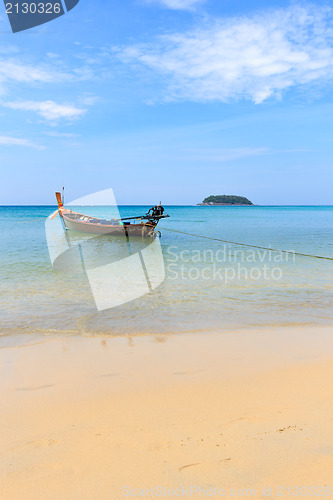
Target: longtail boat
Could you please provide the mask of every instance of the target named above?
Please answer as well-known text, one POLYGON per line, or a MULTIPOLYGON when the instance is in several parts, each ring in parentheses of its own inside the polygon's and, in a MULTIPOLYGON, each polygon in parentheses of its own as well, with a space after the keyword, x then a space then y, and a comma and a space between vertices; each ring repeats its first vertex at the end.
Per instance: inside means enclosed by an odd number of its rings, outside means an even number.
POLYGON ((86 215, 76 212, 64 207, 60 191, 55 193, 58 205, 58 212, 62 219, 66 230, 70 230, 81 233, 100 234, 106 234, 124 236, 135 236, 150 237, 154 238, 159 233, 155 229, 160 219, 169 217, 169 215, 163 215, 164 209, 161 205, 157 205, 151 208, 147 213, 142 216, 134 217, 127 217, 116 219, 103 219, 86 215))

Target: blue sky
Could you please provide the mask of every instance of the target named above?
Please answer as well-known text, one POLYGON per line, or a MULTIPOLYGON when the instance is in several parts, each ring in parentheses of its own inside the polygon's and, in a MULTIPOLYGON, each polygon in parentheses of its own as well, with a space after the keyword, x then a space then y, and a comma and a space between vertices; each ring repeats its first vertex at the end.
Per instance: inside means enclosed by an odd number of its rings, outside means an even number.
POLYGON ((0 5, 0 204, 54 204, 54 192, 65 184, 67 200, 112 187, 119 204, 151 204, 161 200, 166 204, 196 204, 209 194, 237 194, 246 196, 257 204, 333 204, 332 132, 333 128, 333 10, 327 2, 302 3, 285 1, 194 0, 80 0, 79 4, 67 14, 45 25, 15 34, 11 33, 4 6, 0 5))

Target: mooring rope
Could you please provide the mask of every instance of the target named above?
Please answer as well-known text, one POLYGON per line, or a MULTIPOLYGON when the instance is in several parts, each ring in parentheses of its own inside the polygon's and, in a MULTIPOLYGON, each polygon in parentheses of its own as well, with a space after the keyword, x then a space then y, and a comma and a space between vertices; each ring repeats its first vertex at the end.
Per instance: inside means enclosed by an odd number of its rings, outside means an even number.
POLYGON ((321 256, 310 254, 301 253, 292 251, 276 249, 270 247, 266 247, 237 242, 216 238, 190 233, 185 232, 163 227, 161 229, 189 236, 206 239, 226 243, 253 248, 254 248, 276 252, 289 254, 318 259, 328 260, 333 261, 333 257, 321 256))
MULTIPOLYGON (((215 241, 232 244, 236 245, 241 246, 276 252, 295 255, 312 258, 333 261, 333 257, 321 256, 311 254, 307 254, 288 250, 275 249, 270 247, 266 247, 237 242, 218 238, 209 237, 207 236, 194 234, 163 227, 161 229, 172 232, 189 236, 215 241)), ((20 221, 17 223, 30 223, 46 219, 46 217, 42 217, 44 218, 40 218, 28 221, 20 221)))
POLYGON ((48 218, 46 217, 40 217, 40 219, 26 220, 21 221, 17 221, 18 224, 31 224, 31 222, 37 222, 39 220, 44 220, 48 218))
POLYGON ((26 223, 31 223, 42 220, 46 220, 48 218, 46 217, 41 217, 43 218, 38 218, 33 220, 23 221, 19 221, 17 222, 21 224, 26 223))

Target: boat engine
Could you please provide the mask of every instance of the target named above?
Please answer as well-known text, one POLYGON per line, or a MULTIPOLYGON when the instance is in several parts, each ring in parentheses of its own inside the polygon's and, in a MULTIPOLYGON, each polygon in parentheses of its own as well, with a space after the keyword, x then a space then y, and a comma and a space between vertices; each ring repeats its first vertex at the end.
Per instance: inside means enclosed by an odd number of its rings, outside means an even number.
POLYGON ((150 208, 146 215, 147 216, 149 216, 153 218, 158 218, 162 216, 163 216, 164 210, 163 206, 159 205, 156 205, 150 208), (151 211, 151 215, 150 213, 151 211))

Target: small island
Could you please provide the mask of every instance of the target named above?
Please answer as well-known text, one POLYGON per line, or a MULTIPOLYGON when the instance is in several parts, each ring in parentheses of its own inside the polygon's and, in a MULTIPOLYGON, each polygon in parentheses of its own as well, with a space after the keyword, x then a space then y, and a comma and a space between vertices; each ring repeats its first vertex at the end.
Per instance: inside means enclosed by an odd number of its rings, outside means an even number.
POLYGON ((212 195, 210 196, 205 198, 202 202, 198 204, 199 206, 222 205, 240 205, 253 206, 253 203, 245 197, 241 196, 233 195, 212 195))

